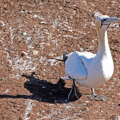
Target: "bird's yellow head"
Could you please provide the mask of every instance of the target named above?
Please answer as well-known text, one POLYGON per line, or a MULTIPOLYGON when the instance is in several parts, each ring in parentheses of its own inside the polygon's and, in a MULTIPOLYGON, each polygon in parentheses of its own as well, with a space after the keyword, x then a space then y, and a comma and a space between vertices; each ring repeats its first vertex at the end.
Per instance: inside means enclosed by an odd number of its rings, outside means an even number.
POLYGON ((106 15, 102 15, 102 16, 97 17, 95 23, 97 31, 99 31, 101 29, 107 30, 107 29, 111 23, 112 23, 119 20, 119 18, 115 17, 110 17, 106 15))

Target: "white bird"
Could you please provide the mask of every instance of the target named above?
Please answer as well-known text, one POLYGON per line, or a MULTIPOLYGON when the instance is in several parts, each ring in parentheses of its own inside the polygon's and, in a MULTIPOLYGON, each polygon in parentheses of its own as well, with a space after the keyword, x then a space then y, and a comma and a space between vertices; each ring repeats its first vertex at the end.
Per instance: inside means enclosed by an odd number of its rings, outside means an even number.
POLYGON ((75 82, 82 86, 89 88, 91 88, 92 93, 90 94, 92 95, 88 95, 88 98, 95 100, 100 100, 104 101, 110 99, 104 96, 96 95, 93 89, 99 86, 100 86, 110 79, 113 74, 114 70, 114 65, 108 42, 107 32, 107 28, 108 28, 110 24, 120 19, 116 17, 110 17, 106 15, 102 15, 102 16, 97 17, 95 23, 98 37, 99 47, 97 55, 90 52, 80 52, 76 51, 72 53, 68 54, 65 51, 63 54, 63 58, 65 65, 65 71, 67 76, 61 78, 59 82, 62 80, 73 80, 73 85, 69 94, 68 97, 69 100, 74 98, 75 97, 79 98, 80 97, 83 95, 80 93, 75 85, 75 82))

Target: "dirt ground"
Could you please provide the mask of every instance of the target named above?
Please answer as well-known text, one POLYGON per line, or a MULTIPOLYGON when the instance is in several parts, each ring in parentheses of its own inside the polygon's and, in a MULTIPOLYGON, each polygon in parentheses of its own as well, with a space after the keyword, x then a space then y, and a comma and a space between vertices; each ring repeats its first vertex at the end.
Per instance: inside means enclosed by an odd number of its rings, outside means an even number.
POLYGON ((116 16, 120 18, 120 0, 100 0, 102 1, 94 0, 26 0, 1 0, 0 3, 0 72, 0 120, 110 120, 115 120, 115 115, 120 120, 120 21, 112 24, 108 30, 108 35, 110 47, 114 62, 115 67, 114 69, 114 73, 111 79, 103 85, 95 89, 96 93, 102 95, 108 96, 111 99, 107 101, 95 101, 87 99, 87 95, 91 93, 90 89, 82 87, 79 85, 77 85, 79 89, 83 95, 80 99, 73 101, 68 101, 67 96, 69 92, 72 85, 72 81, 64 81, 66 82, 65 86, 59 86, 57 83, 60 77, 60 76, 65 76, 64 62, 52 60, 46 58, 50 57, 54 57, 61 56, 64 51, 72 52, 75 51, 86 51, 90 52, 97 53, 98 47, 98 40, 94 23, 95 19, 93 16, 94 12, 98 12, 104 14, 106 14, 112 17, 116 16), (36 73, 34 74, 31 76, 32 73, 36 73))

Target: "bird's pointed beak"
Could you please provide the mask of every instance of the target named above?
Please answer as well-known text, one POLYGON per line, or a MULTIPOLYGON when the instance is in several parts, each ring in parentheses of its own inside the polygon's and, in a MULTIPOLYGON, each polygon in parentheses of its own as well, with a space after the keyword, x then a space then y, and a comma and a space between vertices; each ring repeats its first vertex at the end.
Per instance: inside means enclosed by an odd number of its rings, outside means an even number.
POLYGON ((120 18, 114 17, 110 17, 106 19, 103 24, 110 24, 116 21, 120 20, 120 18))

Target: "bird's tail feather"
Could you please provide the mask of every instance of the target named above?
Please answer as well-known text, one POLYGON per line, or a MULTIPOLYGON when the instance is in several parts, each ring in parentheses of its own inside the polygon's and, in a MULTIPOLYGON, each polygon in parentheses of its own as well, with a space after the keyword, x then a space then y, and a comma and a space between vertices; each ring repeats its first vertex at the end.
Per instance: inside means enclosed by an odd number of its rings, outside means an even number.
POLYGON ((57 57, 49 57, 46 59, 53 59, 59 61, 63 61, 63 56, 59 56, 57 57))
POLYGON ((63 61, 65 64, 65 62, 68 58, 68 56, 69 56, 67 52, 65 51, 63 54, 63 56, 54 57, 50 57, 50 56, 46 59, 53 59, 59 61, 63 61))

